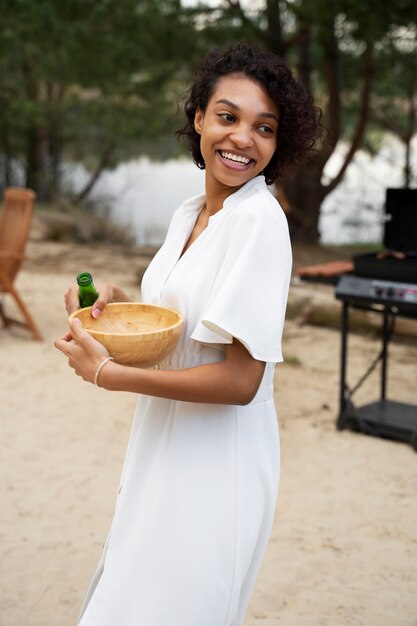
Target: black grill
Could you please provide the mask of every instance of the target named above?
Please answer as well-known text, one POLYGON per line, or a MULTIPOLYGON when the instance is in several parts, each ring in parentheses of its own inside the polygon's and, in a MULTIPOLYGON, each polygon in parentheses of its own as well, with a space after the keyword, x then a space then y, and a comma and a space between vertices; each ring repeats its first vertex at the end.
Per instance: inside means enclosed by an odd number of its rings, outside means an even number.
POLYGON ((399 316, 417 319, 417 190, 388 189, 386 199, 386 221, 384 235, 385 250, 379 253, 370 253, 354 256, 353 261, 353 273, 342 275, 337 283, 335 295, 342 303, 342 333, 339 418, 336 423, 339 430, 347 427, 368 434, 409 442, 417 452, 417 406, 387 399, 387 370, 389 342, 394 331, 395 319, 399 316), (347 340, 349 329, 349 312, 351 307, 375 311, 381 314, 382 320, 381 336, 382 342, 381 351, 353 389, 347 385, 347 340), (380 399, 360 407, 355 406, 353 400, 354 393, 364 382, 377 365, 381 367, 380 399))

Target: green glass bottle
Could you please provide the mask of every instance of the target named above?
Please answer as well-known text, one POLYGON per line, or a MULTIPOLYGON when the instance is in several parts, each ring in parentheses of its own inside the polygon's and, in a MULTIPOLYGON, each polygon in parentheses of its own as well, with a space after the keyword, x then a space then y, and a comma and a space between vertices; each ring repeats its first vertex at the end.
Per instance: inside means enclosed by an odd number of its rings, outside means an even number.
POLYGON ((79 288, 79 302, 80 308, 91 306, 98 298, 98 293, 95 288, 91 274, 88 272, 83 272, 77 275, 77 281, 79 288))

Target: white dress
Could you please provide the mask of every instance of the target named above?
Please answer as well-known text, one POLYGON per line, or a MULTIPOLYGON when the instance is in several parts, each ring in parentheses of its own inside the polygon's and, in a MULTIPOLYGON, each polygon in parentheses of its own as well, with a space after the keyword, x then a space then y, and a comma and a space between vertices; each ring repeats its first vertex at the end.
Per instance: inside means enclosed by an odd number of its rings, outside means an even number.
POLYGON ((185 368, 222 360, 225 346, 235 337, 244 344, 254 358, 267 362, 262 382, 253 401, 245 406, 191 403, 144 396, 139 396, 121 479, 121 487, 109 536, 80 617, 80 626, 241 626, 272 527, 279 477, 279 436, 273 394, 274 363, 282 360, 281 340, 291 268, 291 252, 286 219, 279 205, 266 186, 263 176, 259 176, 228 197, 222 209, 210 219, 208 226, 180 258, 181 252, 191 233, 204 197, 194 197, 184 203, 174 215, 164 244, 149 266, 142 283, 143 301, 175 308, 184 314, 184 329, 175 352, 161 364, 161 368, 185 368))

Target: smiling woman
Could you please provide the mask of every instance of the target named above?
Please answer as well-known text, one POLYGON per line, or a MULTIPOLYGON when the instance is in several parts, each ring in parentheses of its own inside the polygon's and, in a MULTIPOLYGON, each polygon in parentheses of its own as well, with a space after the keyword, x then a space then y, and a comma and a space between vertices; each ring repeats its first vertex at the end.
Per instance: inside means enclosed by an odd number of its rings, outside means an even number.
MULTIPOLYGON (((80 617, 80 626, 241 626, 272 527, 279 477, 279 436, 273 394, 274 365, 282 360, 281 342, 291 270, 291 249, 285 215, 266 185, 308 156, 319 133, 318 113, 305 89, 299 85, 281 60, 252 46, 241 45, 215 52, 203 60, 185 106, 187 124, 179 134, 187 138, 196 164, 205 171, 205 194, 187 199, 173 215, 165 242, 149 266, 142 280, 143 302, 178 310, 185 319, 176 349, 155 370, 121 365, 75 321, 70 333, 55 342, 79 376, 106 389, 133 392, 139 395, 111 531, 80 617)), ((93 315, 97 317, 108 303, 129 299, 116 284, 101 284, 93 315)), ((76 285, 68 289, 65 302, 69 313, 78 308, 76 285)))

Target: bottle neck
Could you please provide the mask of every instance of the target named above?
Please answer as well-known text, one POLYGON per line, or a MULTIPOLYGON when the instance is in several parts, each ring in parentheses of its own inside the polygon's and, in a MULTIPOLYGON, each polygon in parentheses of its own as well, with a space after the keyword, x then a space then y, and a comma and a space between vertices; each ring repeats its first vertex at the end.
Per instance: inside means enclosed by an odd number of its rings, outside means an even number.
POLYGON ((77 275, 77 282, 80 287, 86 287, 93 284, 92 275, 88 272, 83 272, 77 275))

